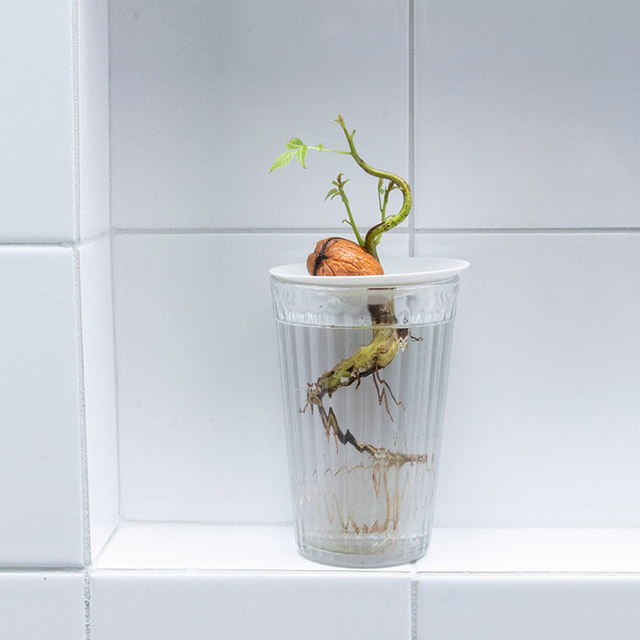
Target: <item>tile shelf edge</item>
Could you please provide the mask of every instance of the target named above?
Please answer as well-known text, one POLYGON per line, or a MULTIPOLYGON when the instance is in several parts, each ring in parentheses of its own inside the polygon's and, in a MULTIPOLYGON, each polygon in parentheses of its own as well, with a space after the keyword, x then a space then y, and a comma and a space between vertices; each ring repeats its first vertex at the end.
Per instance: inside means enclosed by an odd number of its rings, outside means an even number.
POLYGON ((114 570, 226 572, 323 572, 392 574, 404 573, 416 577, 434 577, 451 574, 556 576, 577 575, 640 575, 640 529, 576 529, 435 528, 430 549, 426 556, 412 564, 380 569, 344 569, 317 564, 299 556, 295 546, 293 527, 283 525, 245 526, 169 523, 137 523, 122 521, 91 567, 91 571, 114 570))

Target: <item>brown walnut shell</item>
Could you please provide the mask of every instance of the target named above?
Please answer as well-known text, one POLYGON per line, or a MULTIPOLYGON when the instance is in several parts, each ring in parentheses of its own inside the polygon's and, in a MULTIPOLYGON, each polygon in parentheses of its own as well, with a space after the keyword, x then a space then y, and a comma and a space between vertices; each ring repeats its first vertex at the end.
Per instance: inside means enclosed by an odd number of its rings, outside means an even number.
POLYGON ((313 253, 307 257, 307 270, 309 274, 321 276, 380 275, 384 274, 383 268, 376 259, 358 244, 347 239, 336 237, 330 237, 318 242, 313 253))

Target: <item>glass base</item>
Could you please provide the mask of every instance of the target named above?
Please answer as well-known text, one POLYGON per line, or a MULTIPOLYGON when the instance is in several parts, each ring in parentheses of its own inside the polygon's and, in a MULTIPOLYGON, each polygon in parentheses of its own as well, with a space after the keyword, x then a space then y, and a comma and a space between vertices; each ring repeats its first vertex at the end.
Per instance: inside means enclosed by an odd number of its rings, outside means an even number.
POLYGON ((333 544, 326 544, 330 541, 324 540, 322 547, 299 542, 298 547, 301 554, 310 560, 330 566, 354 568, 378 568, 402 565, 418 559, 425 555, 429 544, 429 535, 407 540, 392 540, 380 546, 380 542, 374 539, 370 541, 358 539, 356 544, 349 545, 349 541, 341 540, 332 540, 333 544), (337 550, 338 545, 345 548, 353 547, 353 551, 349 550, 337 550), (332 549, 325 548, 329 545, 332 549))

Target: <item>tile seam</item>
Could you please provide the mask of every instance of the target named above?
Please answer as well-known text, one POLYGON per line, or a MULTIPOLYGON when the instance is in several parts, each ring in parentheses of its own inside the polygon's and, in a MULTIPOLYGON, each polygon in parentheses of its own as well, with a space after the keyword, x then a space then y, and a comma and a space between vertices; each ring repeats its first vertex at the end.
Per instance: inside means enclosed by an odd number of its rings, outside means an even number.
POLYGON ((410 590, 410 616, 411 640, 418 640, 418 583, 419 577, 417 572, 416 561, 412 561, 410 564, 410 573, 411 577, 410 590))
POLYGON ((81 473, 82 530, 82 553, 84 566, 88 566, 91 560, 90 518, 89 509, 87 437, 86 404, 84 358, 83 323, 82 312, 81 273, 79 249, 76 247, 72 249, 73 257, 74 284, 77 342, 76 346, 77 350, 78 401, 79 437, 81 473))
MULTIPOLYGON (((279 574, 306 574, 312 576, 320 574, 342 575, 383 576, 411 576, 411 569, 393 570, 321 568, 316 569, 270 568, 254 568, 174 567, 117 567, 99 566, 95 565, 87 568, 92 574, 112 572, 149 573, 172 573, 185 574, 192 573, 218 575, 222 573, 229 574, 262 574, 266 573, 279 574)), ((460 577, 502 577, 547 578, 552 579, 565 577, 586 578, 619 578, 640 579, 640 572, 487 572, 434 572, 430 573, 418 572, 413 583, 417 584, 421 578, 460 577)), ((67 573, 81 573, 83 568, 67 569, 67 573)), ((49 571, 61 571, 54 569, 49 569, 49 571)), ((39 569, 33 571, 43 571, 39 569)))
POLYGON ((82 566, 66 566, 62 565, 58 566, 35 566, 25 565, 9 566, 5 565, 5 566, 0 567, 0 575, 15 574, 27 574, 48 573, 57 574, 75 574, 79 575, 83 573, 86 568, 82 566))
POLYGON ((107 113, 108 149, 107 169, 108 173, 108 213, 110 238, 109 247, 109 256, 110 262, 109 269, 111 292, 112 350, 112 362, 114 377, 115 428, 116 446, 116 478, 117 484, 116 491, 117 511, 118 521, 112 535, 118 530, 122 521, 121 447, 120 390, 118 375, 116 312, 115 274, 115 261, 114 238, 117 233, 113 223, 114 216, 113 205, 113 165, 112 142, 113 138, 112 103, 112 86, 113 72, 111 52, 112 51, 111 16, 112 3, 108 1, 107 6, 107 99, 108 106, 107 113))
POLYGON ((97 554, 91 565, 91 567, 98 563, 110 544, 113 540, 120 529, 120 523, 119 521, 110 534, 108 538, 102 547, 97 554))
POLYGON ((112 336, 112 361, 114 380, 114 397, 115 411, 114 415, 115 425, 116 449, 117 505, 118 527, 123 518, 122 513, 122 493, 121 470, 121 431, 120 408, 120 387, 118 371, 117 342, 117 337, 118 333, 117 326, 116 299, 115 274, 115 259, 114 238, 112 233, 110 238, 109 247, 109 257, 110 263, 109 268, 110 284, 112 336))
MULTIPOLYGON (((117 235, 208 235, 235 234, 242 235, 263 234, 310 234, 321 233, 346 234, 347 230, 343 227, 315 227, 303 228, 281 227, 275 227, 271 228, 114 228, 113 233, 117 235)), ((389 232, 390 235, 398 235, 407 234, 409 231, 408 227, 399 227, 389 232)))
MULTIPOLYGON (((408 95, 408 157, 409 183, 413 191, 413 197, 415 198, 415 7, 414 0, 408 0, 408 95)), ((408 249, 409 256, 415 256, 415 199, 413 205, 414 215, 409 216, 409 233, 408 240, 409 244, 408 249)))
POLYGON ((184 575, 189 574, 209 575, 216 576, 222 574, 244 575, 265 574, 282 575, 301 574, 310 576, 327 575, 335 576, 342 575, 354 575, 375 577, 377 579, 387 576, 394 577, 407 576, 409 571, 398 571, 388 570, 384 571, 369 569, 332 569, 328 567, 324 569, 295 569, 253 568, 233 569, 227 568, 169 567, 102 567, 94 566, 89 569, 91 575, 96 575, 110 573, 155 573, 184 575))
POLYGON ((640 232, 640 227, 584 227, 580 228, 574 227, 504 227, 502 228, 420 228, 415 230, 416 234, 421 234, 425 235, 432 234, 516 234, 617 234, 631 234, 640 232))
POLYGON ((83 572, 83 593, 84 615, 85 640, 91 640, 92 633, 91 626, 91 585, 89 571, 87 567, 83 572))
POLYGON ((50 248, 58 248, 67 249, 74 248, 77 244, 74 242, 69 242, 63 241, 65 242, 0 242, 0 248, 50 248))
MULTIPOLYGON (((434 234, 575 234, 633 234, 640 233, 640 227, 585 227, 581 228, 567 227, 535 227, 519 228, 515 227, 501 228, 417 228, 412 230, 408 227, 401 227, 391 231, 390 235, 417 234, 423 235, 434 234)), ((332 227, 318 228, 286 228, 281 228, 178 228, 113 228, 113 235, 212 235, 235 234, 239 235, 278 234, 293 234, 308 235, 318 233, 344 233, 344 229, 332 227)))
POLYGON ((78 0, 71 0, 71 32, 72 62, 71 66, 72 80, 72 110, 73 162, 73 187, 74 217, 74 239, 76 243, 80 242, 81 236, 80 187, 80 84, 79 77, 80 73, 79 42, 79 15, 78 0))

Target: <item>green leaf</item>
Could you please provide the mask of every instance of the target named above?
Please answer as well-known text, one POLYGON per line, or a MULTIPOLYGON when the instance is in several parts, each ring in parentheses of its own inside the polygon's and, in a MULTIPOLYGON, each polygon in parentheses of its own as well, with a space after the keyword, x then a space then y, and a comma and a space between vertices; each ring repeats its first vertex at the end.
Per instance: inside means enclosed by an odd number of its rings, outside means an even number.
POLYGON ((300 138, 294 137, 289 140, 286 145, 286 149, 294 150, 304 146, 304 144, 300 138))
POLYGON ((329 191, 325 197, 325 201, 329 198, 331 197, 332 200, 336 195, 340 195, 339 194, 338 190, 334 188, 329 191))
POLYGON ((303 145, 303 146, 296 149, 295 152, 296 157, 300 163, 303 168, 306 168, 305 164, 305 160, 307 153, 308 149, 307 145, 303 145))
POLYGON ((269 172, 270 173, 277 169, 281 168, 285 166, 290 163, 294 156, 294 153, 291 151, 287 151, 280 155, 273 164, 269 172))
POLYGON ((316 145, 309 148, 317 150, 319 151, 322 151, 323 149, 323 145, 321 144, 316 145))

